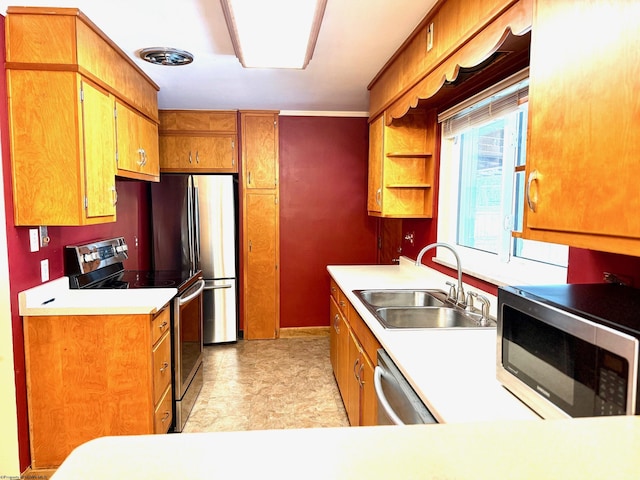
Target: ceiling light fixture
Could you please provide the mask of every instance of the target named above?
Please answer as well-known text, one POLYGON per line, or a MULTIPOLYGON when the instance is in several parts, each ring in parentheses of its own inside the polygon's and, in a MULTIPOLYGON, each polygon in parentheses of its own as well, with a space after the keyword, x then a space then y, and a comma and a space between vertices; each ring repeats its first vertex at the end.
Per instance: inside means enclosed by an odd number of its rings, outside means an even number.
POLYGON ((161 65, 177 66, 190 64, 194 58, 192 54, 186 51, 168 47, 151 47, 139 50, 138 55, 144 60, 154 64, 161 65))
POLYGON ((236 55, 244 68, 281 68, 304 69, 312 57, 326 5, 326 0, 220 0, 236 55))

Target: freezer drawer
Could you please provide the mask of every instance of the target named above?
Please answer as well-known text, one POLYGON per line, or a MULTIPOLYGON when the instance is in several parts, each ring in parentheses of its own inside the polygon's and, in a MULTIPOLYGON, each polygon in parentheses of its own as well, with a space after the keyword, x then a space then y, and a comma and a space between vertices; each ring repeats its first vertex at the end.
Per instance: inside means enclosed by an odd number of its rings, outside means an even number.
POLYGON ((205 285, 203 295, 203 344, 209 344, 216 343, 233 342, 237 340, 237 302, 236 279, 217 279, 215 280, 205 280, 205 285))

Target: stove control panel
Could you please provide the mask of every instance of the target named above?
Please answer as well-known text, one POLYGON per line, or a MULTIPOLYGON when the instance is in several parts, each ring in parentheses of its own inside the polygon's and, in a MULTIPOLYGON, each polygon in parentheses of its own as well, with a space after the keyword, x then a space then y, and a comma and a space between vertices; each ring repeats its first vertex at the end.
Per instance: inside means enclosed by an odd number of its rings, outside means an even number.
POLYGON ((84 274, 128 259, 128 247, 123 236, 111 239, 98 241, 81 245, 65 246, 65 275, 71 275, 84 274))

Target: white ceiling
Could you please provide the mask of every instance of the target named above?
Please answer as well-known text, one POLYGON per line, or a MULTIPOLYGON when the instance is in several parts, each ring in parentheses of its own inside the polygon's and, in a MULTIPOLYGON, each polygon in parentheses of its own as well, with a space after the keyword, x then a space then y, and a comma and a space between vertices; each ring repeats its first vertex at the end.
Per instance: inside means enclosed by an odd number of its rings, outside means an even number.
POLYGON ((288 111, 346 112, 356 114, 368 111, 368 84, 436 2, 436 0, 328 0, 314 55, 306 70, 244 69, 235 56, 219 0, 77 0, 73 1, 21 0, 14 2, 1 0, 0 13, 5 14, 7 5, 77 7, 85 14, 126 53, 160 86, 159 107, 163 109, 274 109, 288 111), (173 47, 189 51, 195 56, 194 62, 186 66, 156 66, 136 58, 136 50, 151 46, 173 47))

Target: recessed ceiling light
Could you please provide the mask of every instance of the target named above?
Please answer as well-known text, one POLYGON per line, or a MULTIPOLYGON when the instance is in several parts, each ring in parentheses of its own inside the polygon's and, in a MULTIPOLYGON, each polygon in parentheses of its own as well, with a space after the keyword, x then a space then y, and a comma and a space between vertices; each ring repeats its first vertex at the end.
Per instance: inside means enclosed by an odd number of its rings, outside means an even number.
POLYGON ((243 67, 304 69, 312 57, 326 5, 327 0, 220 0, 235 52, 243 67))
POLYGON ((144 60, 153 64, 175 66, 186 65, 192 62, 194 58, 192 54, 186 51, 168 47, 151 47, 139 50, 138 55, 144 60))

